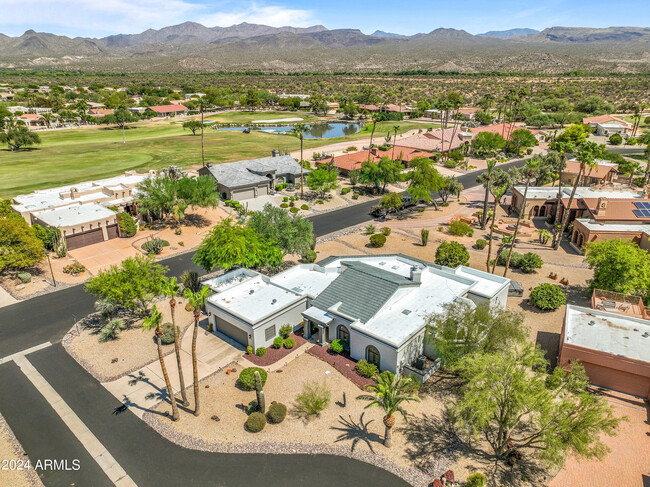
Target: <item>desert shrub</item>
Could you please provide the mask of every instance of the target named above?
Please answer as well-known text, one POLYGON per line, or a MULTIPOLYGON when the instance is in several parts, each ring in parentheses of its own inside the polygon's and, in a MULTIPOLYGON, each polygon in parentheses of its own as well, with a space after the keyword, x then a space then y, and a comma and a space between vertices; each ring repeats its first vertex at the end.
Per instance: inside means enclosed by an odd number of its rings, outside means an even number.
POLYGON ((202 286, 199 274, 194 271, 186 271, 181 274, 180 279, 182 284, 185 289, 189 289, 193 292, 199 292, 202 286))
POLYGON ((614 134, 609 137, 609 143, 613 145, 620 145, 623 141, 622 136, 619 134, 614 134))
POLYGON ((282 200, 284 202, 288 202, 288 197, 286 196, 284 196, 282 200))
POLYGON ((142 244, 142 250, 149 254, 159 255, 164 247, 169 246, 169 242, 158 237, 153 237, 148 240, 142 244))
POLYGON ((266 425, 266 416, 260 412, 254 412, 249 415, 245 423, 246 429, 250 432, 257 433, 263 430, 266 425))
POLYGON ((117 215, 118 226, 120 230, 121 235, 127 237, 131 237, 135 235, 137 231, 137 226, 133 217, 129 214, 125 212, 122 212, 117 215))
POLYGON ((469 253, 464 245, 454 241, 442 242, 436 250, 435 259, 436 264, 442 265, 454 268, 460 265, 466 265, 469 261, 469 253))
POLYGON ((66 273, 73 275, 76 275, 85 271, 87 269, 82 264, 78 263, 74 263, 68 265, 63 268, 63 272, 66 273))
POLYGON ((382 234, 375 234, 370 236, 370 243, 373 247, 378 248, 383 247, 386 241, 386 236, 382 234))
POLYGON ((182 247, 184 246, 184 241, 178 241, 178 245, 182 247))
POLYGON ((302 204, 300 208, 303 210, 309 210, 309 208, 307 204, 302 204))
POLYGON ((359 374, 365 377, 370 378, 374 377, 378 373, 378 369, 376 365, 370 363, 365 360, 361 360, 356 363, 355 369, 359 374))
POLYGON ((292 338, 288 338, 284 341, 284 345, 286 349, 292 349, 295 345, 295 340, 292 338))
POLYGON ((324 204, 324 200, 322 199, 317 199, 315 202, 315 204, 324 204))
POLYGON ((328 406, 331 398, 331 392, 325 383, 312 382, 304 384, 302 392, 297 395, 295 400, 296 404, 296 410, 301 414, 308 416, 317 415, 328 406))
POLYGON ((365 227, 366 232, 371 235, 375 233, 376 232, 376 228, 375 225, 371 224, 370 224, 365 227))
POLYGON ((174 230, 175 235, 181 235, 182 233, 182 228, 179 227, 174 230))
POLYGON ((300 209, 296 207, 292 207, 288 210, 293 214, 299 213, 300 209))
POLYGON ((486 246, 487 245, 487 241, 483 239, 478 239, 475 243, 475 247, 479 250, 483 250, 486 246))
POLYGON ((226 207, 230 207, 236 209, 242 207, 241 203, 237 202, 239 201, 230 200, 226 200, 224 203, 224 204, 226 207))
POLYGON ((267 372, 261 368, 257 367, 249 367, 242 370, 238 378, 238 384, 242 389, 250 391, 255 389, 255 380, 254 373, 255 371, 259 372, 262 383, 263 386, 267 379, 267 372))
POLYGON ((542 283, 536 287, 531 291, 529 299, 532 304, 541 310, 548 311, 554 310, 566 304, 566 296, 562 290, 557 286, 547 283, 542 283))
POLYGON ((330 347, 331 350, 336 353, 342 353, 344 349, 344 344, 340 339, 336 339, 331 342, 330 347))
POLYGON ((471 226, 464 222, 459 220, 454 220, 449 225, 449 233, 456 236, 463 236, 465 235, 472 236, 473 230, 471 226))
POLYGON ((391 234, 391 228, 387 227, 382 227, 380 230, 383 235, 387 237, 388 236, 391 234))
POLYGON ((259 405, 257 399, 253 399, 255 400, 250 401, 246 407, 246 414, 249 415, 255 412, 259 411, 259 405))
POLYGON ((251 355, 253 353, 253 349, 252 346, 247 346, 246 351, 247 354, 251 355))
POLYGON ((427 229, 421 229, 421 241, 423 246, 426 246, 428 242, 429 238, 429 233, 431 232, 427 229))
POLYGON ((355 192, 354 191, 352 198, 353 200, 357 200, 359 197, 359 193, 355 192))
MULTIPOLYGON (((523 255, 517 252, 513 251, 511 256, 510 265, 511 268, 518 268, 523 255)), ((508 251, 503 251, 499 256, 497 260, 497 264, 501 266, 505 266, 507 261, 508 255, 508 251)))
POLYGON ((278 424, 282 422, 285 418, 287 413, 287 408, 284 404, 275 402, 270 405, 266 415, 268 422, 274 424, 278 424))
POLYGON ((537 254, 532 252, 529 252, 522 255, 518 263, 518 267, 522 272, 527 273, 531 273, 538 269, 542 267, 543 261, 541 257, 537 254))
POLYGON ((303 262, 308 263, 312 263, 316 261, 317 255, 315 251, 311 250, 305 252, 302 256, 302 258, 303 262))
POLYGON ((17 278, 23 283, 28 283, 31 281, 32 275, 28 272, 18 272, 16 275, 17 278))
POLYGON ((273 342, 273 348, 278 349, 282 347, 284 341, 282 337, 276 337, 273 342))
POLYGON ((444 163, 444 167, 452 169, 457 167, 458 163, 458 162, 452 159, 447 159, 444 163))
POLYGON ((120 332, 126 327, 122 319, 111 319, 100 329, 98 338, 99 342, 104 343, 104 342, 116 339, 120 332))
POLYGON ((343 195, 345 195, 351 192, 351 188, 347 187, 346 188, 342 188, 341 193, 343 195))
POLYGON ((291 197, 289 203, 289 207, 291 208, 295 207, 295 204, 294 199, 295 198, 291 197))
POLYGON ((288 338, 291 333, 293 329, 292 325, 288 324, 286 324, 281 327, 279 331, 280 335, 284 338, 288 338))
POLYGON ((285 209, 289 207, 288 203, 281 203, 280 206, 281 208, 285 209))
POLYGON ((263 357, 267 352, 267 349, 264 347, 258 347, 256 351, 256 355, 259 357, 263 357))
POLYGON ((357 151, 357 147, 355 146, 350 146, 345 149, 349 152, 352 152, 357 151))
MULTIPOLYGON (((174 336, 173 327, 172 323, 167 322, 162 325, 161 330, 162 330, 161 343, 165 345, 169 344, 174 343, 174 336)), ((181 327, 177 326, 177 332, 180 337, 180 328, 181 327)))
POLYGON ((484 474, 478 472, 468 476, 465 485, 467 487, 485 487, 487 480, 484 474))

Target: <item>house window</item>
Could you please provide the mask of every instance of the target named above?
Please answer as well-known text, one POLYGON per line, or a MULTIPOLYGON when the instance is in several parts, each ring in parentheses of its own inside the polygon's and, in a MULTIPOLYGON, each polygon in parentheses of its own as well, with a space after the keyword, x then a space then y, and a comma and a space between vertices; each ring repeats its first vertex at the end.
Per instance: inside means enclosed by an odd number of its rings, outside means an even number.
POLYGON ((273 325, 265 329, 265 340, 268 341, 273 339, 276 335, 276 330, 275 325, 273 325))
POLYGON ((338 339, 345 342, 345 343, 349 344, 349 332, 345 326, 341 325, 337 328, 338 334, 338 339))
POLYGON ((380 355, 378 350, 373 346, 368 346, 366 349, 366 359, 368 362, 373 364, 379 367, 380 361, 380 355))

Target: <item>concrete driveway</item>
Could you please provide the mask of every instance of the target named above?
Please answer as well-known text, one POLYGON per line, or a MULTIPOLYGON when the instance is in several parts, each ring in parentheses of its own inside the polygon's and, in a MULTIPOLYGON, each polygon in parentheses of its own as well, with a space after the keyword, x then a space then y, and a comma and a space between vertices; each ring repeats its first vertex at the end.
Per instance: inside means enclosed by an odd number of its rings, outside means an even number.
POLYGON ((84 266, 92 275, 96 275, 99 271, 107 268, 115 264, 119 264, 125 259, 141 253, 131 245, 132 239, 115 238, 110 240, 90 245, 73 250, 69 252, 71 256, 84 266))

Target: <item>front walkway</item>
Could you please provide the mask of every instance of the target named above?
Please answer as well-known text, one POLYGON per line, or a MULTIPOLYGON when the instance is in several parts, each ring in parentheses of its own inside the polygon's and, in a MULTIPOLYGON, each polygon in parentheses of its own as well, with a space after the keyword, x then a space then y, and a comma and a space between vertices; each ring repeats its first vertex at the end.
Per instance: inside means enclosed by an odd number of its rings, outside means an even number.
MULTIPOLYGON (((167 397, 166 386, 161 372, 160 361, 156 360, 142 368, 113 381, 102 384, 105 388, 126 405, 137 416, 142 418, 143 414, 160 401, 167 397)), ((221 333, 217 335, 206 330, 207 320, 203 319, 200 323, 197 339, 197 356, 199 381, 241 357, 243 350, 242 346, 221 333)), ((189 326, 181 340, 181 360, 186 389, 193 384, 192 360, 191 349, 193 330, 193 326, 189 326)), ((171 353, 164 358, 172 386, 178 398, 180 394, 180 387, 177 363, 175 353, 171 353)), ((188 389, 188 400, 192 402, 192 391, 188 389)))

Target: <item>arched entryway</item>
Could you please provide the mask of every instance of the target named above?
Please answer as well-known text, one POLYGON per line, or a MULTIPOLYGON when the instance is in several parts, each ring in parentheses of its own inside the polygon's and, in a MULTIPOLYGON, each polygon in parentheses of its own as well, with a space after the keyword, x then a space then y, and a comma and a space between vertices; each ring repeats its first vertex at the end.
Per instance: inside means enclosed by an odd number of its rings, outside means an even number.
POLYGON ((372 346, 368 346, 366 349, 366 358, 367 362, 368 362, 375 365, 379 368, 380 360, 380 354, 376 347, 372 346))
POLYGON ((349 345, 350 335, 349 336, 349 331, 345 326, 341 325, 339 325, 337 329, 337 338, 342 341, 349 345))
POLYGON ((535 217, 539 216, 540 207, 537 205, 533 207, 533 217, 535 217))
POLYGON ((544 204, 542 207, 541 205, 539 212, 539 216, 542 217, 546 216, 546 207, 544 204))
POLYGON ((577 239, 576 244, 578 248, 582 248, 583 244, 584 237, 583 234, 579 233, 577 239))

